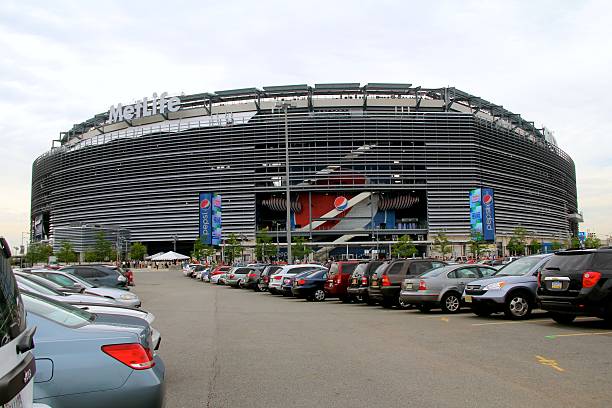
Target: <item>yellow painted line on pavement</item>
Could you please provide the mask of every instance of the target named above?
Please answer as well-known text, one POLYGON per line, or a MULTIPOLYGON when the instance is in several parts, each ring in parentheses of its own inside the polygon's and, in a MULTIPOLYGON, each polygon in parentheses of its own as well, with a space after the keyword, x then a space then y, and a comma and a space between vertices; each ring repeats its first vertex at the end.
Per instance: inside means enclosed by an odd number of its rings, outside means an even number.
POLYGON ((446 322, 449 322, 449 318, 447 317, 443 317, 439 320, 446 322))
POLYGON ((612 335, 612 331, 608 331, 606 332, 592 332, 572 333, 567 334, 551 335, 545 336, 545 338, 550 339, 555 339, 560 337, 564 337, 585 336, 606 335, 612 335))
POLYGON ((541 365, 548 366, 560 372, 564 372, 566 370, 559 366, 557 361, 552 359, 548 359, 542 356, 536 355, 536 358, 541 365))

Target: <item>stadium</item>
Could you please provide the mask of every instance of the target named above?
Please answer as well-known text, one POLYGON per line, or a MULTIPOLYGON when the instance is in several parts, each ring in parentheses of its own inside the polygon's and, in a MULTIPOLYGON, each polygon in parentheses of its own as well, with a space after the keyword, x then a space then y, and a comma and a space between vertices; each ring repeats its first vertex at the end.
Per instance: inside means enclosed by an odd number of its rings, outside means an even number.
POLYGON ((145 242, 150 253, 174 248, 187 253, 202 231, 202 214, 213 196, 219 203, 213 242, 222 244, 232 232, 247 246, 253 245, 257 231, 266 228, 282 248, 287 226, 286 180, 289 173, 291 235, 304 237, 317 253, 361 255, 375 248, 382 254, 399 236, 409 234, 422 252, 442 230, 454 244, 454 255, 463 255, 472 232, 470 191, 482 187, 494 191, 494 242, 500 255, 517 225, 545 245, 574 235, 581 219, 577 204, 575 168, 571 157, 559 148, 551 132, 498 105, 452 87, 426 88, 409 84, 366 83, 337 83, 333 84, 267 86, 170 97, 164 93, 123 105, 119 103, 66 131, 33 163, 31 214, 33 240, 51 240, 55 246, 78 228, 109 228, 127 240, 145 242))

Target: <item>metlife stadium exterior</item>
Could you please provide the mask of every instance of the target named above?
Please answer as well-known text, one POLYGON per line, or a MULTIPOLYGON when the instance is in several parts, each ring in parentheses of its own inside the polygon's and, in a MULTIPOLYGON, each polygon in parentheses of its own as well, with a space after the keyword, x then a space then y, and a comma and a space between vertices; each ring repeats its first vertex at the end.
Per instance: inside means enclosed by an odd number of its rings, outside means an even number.
POLYGON ((222 196, 222 240, 232 233, 251 245, 258 230, 268 227, 275 242, 285 243, 285 120, 288 128, 292 235, 303 236, 316 247, 336 247, 356 253, 376 245, 382 248, 407 233, 424 248, 440 230, 456 243, 455 254, 463 254, 462 244, 470 238, 470 191, 481 187, 494 190, 494 225, 494 240, 501 252, 514 228, 522 225, 531 236, 545 243, 566 238, 577 231, 579 217, 577 203, 574 161, 558 147, 550 132, 497 105, 452 87, 428 89, 407 84, 332 84, 273 86, 169 97, 165 94, 142 99, 131 105, 117 105, 61 134, 51 149, 34 161, 32 188, 32 233, 35 239, 61 239, 55 232, 74 225, 109 225, 129 231, 130 240, 146 243, 150 252, 172 249, 173 245, 186 252, 199 235, 201 194, 205 192, 222 196), (289 105, 285 116, 281 104, 289 105))

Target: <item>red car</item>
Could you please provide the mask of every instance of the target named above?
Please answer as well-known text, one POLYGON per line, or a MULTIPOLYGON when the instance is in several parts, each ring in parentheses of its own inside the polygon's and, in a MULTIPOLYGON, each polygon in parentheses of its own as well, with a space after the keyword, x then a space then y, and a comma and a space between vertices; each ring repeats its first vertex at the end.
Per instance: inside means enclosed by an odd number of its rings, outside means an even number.
POLYGON ((336 297, 345 302, 349 301, 347 290, 349 283, 350 277, 354 270, 359 265, 359 261, 341 261, 332 263, 329 270, 326 283, 324 289, 327 297, 336 297))

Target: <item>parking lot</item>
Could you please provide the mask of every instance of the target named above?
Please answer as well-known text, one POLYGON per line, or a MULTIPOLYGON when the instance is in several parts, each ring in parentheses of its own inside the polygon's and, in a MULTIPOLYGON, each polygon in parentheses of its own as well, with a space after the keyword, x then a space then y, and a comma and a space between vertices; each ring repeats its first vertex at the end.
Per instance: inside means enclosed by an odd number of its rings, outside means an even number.
POLYGON ((155 326, 163 335, 160 353, 167 366, 167 406, 174 408, 207 407, 365 407, 388 406, 441 407, 473 406, 484 407, 605 407, 609 406, 608 384, 612 363, 612 330, 596 319, 580 318, 572 326, 560 326, 539 312, 529 321, 508 321, 499 316, 480 318, 470 313, 447 315, 434 312, 426 314, 413 310, 390 310, 358 304, 343 304, 334 300, 317 303, 203 283, 184 277, 180 271, 137 271, 135 292, 139 295, 145 308, 156 314, 155 326))

